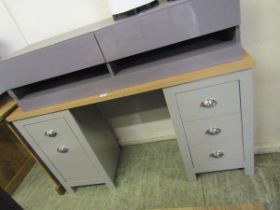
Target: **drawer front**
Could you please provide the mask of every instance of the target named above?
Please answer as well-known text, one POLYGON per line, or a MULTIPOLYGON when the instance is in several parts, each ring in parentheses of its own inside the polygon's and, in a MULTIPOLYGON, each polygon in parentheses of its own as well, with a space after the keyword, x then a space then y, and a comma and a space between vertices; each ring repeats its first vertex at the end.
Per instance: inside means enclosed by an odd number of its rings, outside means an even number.
POLYGON ((76 71, 85 68, 97 65, 105 62, 93 33, 84 35, 44 48, 1 62, 1 67, 0 71, 1 75, 0 82, 6 89, 11 89, 29 84, 46 79, 57 76, 76 71))
POLYGON ((184 3, 186 4, 176 6, 172 8, 159 10, 151 14, 145 15, 116 25, 109 28, 98 31, 95 34, 106 59, 111 61, 137 54, 146 51, 178 42, 182 41, 188 38, 193 37, 198 34, 197 28, 194 24, 192 14, 190 10, 189 3, 184 3))
POLYGON ((140 15, 133 17, 108 28, 100 30, 95 33, 98 41, 106 59, 111 61, 129 56, 150 50, 176 43, 199 36, 241 24, 240 23, 239 2, 238 0, 224 0, 194 1, 188 0, 177 4, 163 8, 151 10, 151 13, 140 15), (220 18, 225 16, 228 18, 220 18), (205 5, 202 8, 201 4, 205 5))
POLYGON ((221 117, 194 121, 184 123, 185 132, 188 139, 189 145, 194 146, 192 145, 211 144, 215 144, 224 143, 232 141, 238 141, 242 142, 242 129, 241 114, 236 114, 232 115, 229 115, 221 117))
POLYGON ((214 166, 217 165, 221 165, 230 166, 230 165, 235 163, 242 162, 244 159, 243 146, 242 142, 227 142, 229 143, 219 144, 202 145, 190 147, 190 150, 194 167, 202 167, 206 166, 208 167, 212 165, 214 166), (221 152, 220 154, 218 153, 221 152))
POLYGON ((176 94, 176 98, 182 120, 185 122, 188 121, 201 119, 220 116, 228 114, 239 113, 240 111, 240 107, 239 84, 237 80, 232 82, 226 83, 194 90, 187 91, 176 94))
POLYGON ((54 119, 24 126, 24 127, 33 139, 50 161, 64 178, 66 182, 74 182, 84 180, 101 179, 97 169, 90 160, 86 153, 80 145, 78 140, 75 136, 72 130, 67 123, 64 118, 57 118, 59 119, 54 119), (62 149, 69 150, 64 153, 62 149), (60 153, 58 150, 59 147, 60 153))

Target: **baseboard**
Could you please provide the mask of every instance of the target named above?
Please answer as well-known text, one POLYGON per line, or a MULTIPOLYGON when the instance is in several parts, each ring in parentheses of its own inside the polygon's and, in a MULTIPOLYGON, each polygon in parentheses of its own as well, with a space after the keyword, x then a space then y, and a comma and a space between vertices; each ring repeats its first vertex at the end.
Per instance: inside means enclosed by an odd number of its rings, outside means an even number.
POLYGON ((124 146, 133 145, 149 143, 157 142, 162 141, 171 140, 175 140, 176 138, 176 136, 174 135, 165 135, 163 136, 155 136, 150 138, 140 139, 123 139, 119 141, 120 145, 124 146))
POLYGON ((255 149, 255 154, 264 154, 271 153, 280 152, 280 139, 277 143, 277 141, 269 141, 265 143, 260 144, 256 144, 255 149))
POLYGON ((14 193, 17 188, 25 177, 29 172, 35 163, 34 159, 30 157, 30 159, 29 157, 20 169, 19 169, 17 173, 13 178, 7 185, 5 188, 5 192, 6 191, 10 194, 14 193))

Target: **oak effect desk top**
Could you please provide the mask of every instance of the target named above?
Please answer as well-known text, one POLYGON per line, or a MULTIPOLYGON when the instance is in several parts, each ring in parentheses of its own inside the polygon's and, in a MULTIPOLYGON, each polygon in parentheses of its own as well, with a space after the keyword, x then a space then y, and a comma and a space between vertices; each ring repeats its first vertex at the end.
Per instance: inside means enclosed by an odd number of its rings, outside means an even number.
POLYGON ((33 117, 64 110, 83 106, 97 103, 114 99, 137 94, 151 91, 169 87, 179 85, 185 83, 199 80, 207 78, 226 74, 241 71, 256 66, 256 61, 245 51, 243 58, 239 60, 198 70, 158 80, 124 88, 114 90, 105 94, 92 96, 70 101, 63 103, 50 106, 30 111, 22 111, 19 107, 6 119, 10 122, 33 117))

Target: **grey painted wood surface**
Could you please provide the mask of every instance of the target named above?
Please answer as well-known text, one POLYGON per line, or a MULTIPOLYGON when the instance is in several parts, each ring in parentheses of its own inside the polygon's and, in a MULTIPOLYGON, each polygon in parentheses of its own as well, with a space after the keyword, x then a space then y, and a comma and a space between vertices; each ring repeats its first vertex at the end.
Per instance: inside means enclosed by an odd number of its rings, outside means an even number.
POLYGON ((184 126, 186 134, 189 137, 188 140, 190 146, 208 144, 206 145, 213 144, 217 144, 234 141, 240 141, 242 138, 242 128, 241 113, 236 114, 223 116, 221 117, 205 119, 193 121, 188 122, 184 123, 184 126), (206 131, 212 128, 217 128, 221 129, 221 133, 214 135, 207 134, 206 131))
MULTIPOLYGON (((19 106, 26 111, 93 95, 97 95, 117 89, 152 81, 218 64, 240 59, 244 53, 240 44, 239 33, 240 15, 239 0, 198 0, 194 1, 182 0, 171 2, 162 0, 159 6, 144 13, 118 21, 106 20, 33 45, 0 62, 0 81, 6 90, 17 88, 55 77, 81 71, 86 68, 95 67, 99 64, 105 64, 105 73, 94 78, 82 80, 68 84, 62 83, 47 87, 41 84, 33 88, 31 92, 17 89, 14 94, 10 91, 11 95, 18 100, 19 106), (227 29, 231 31, 231 27, 237 28, 235 36, 229 38, 227 33, 222 37, 214 37, 209 34, 227 29), (119 67, 114 61, 121 58, 132 59, 133 66, 119 67), (139 56, 139 53, 148 53, 142 59, 127 57, 130 56, 139 56), (193 40, 189 43, 181 42, 199 37, 200 42, 195 44, 193 40), (180 46, 175 49, 170 46, 176 43, 180 46), (203 35, 209 35, 207 39, 200 40, 203 35), (151 52, 152 49, 162 50, 162 52, 151 52), (166 45, 170 48, 163 50, 166 45), (18 92, 21 97, 16 97, 18 92)), ((53 83, 53 81, 46 81, 46 83, 53 83)))
MULTIPOLYGON (((252 69, 248 69, 243 71, 226 75, 199 81, 164 89, 164 93, 170 113, 172 119, 174 124, 178 142, 183 160, 185 164, 189 179, 193 181, 196 173, 206 172, 220 170, 224 170, 236 168, 245 168, 245 174, 254 174, 254 152, 253 117, 252 106, 253 101, 252 82, 252 69), (238 126, 235 122, 231 123, 229 120, 229 126, 233 126, 233 130, 236 132, 240 132, 240 127, 242 127, 242 135, 236 135, 236 139, 231 136, 223 138, 225 139, 223 143, 220 142, 216 144, 211 143, 211 142, 194 146, 191 146, 196 143, 196 139, 200 140, 202 134, 197 132, 203 132, 198 126, 206 124, 209 120, 213 122, 220 119, 215 115, 203 115, 200 122, 192 127, 191 123, 196 121, 189 121, 186 115, 182 116, 182 109, 190 109, 185 112, 191 112, 194 106, 182 106, 182 100, 188 101, 188 97, 182 98, 182 92, 190 92, 192 91, 196 92, 197 96, 203 96, 205 95, 199 93, 200 91, 209 93, 208 97, 210 97, 218 92, 223 92, 221 100, 231 100, 227 96, 231 96, 234 100, 230 102, 234 104, 235 109, 231 109, 238 113, 241 109, 241 120, 238 126), (207 155, 207 148, 211 149, 215 148, 213 145, 218 149, 220 147, 226 149, 229 153, 232 147, 233 152, 228 160, 221 164, 211 164, 205 156, 209 157, 209 151, 207 155), (208 91, 209 87, 211 90, 214 86, 214 91, 208 91), (185 128, 183 122, 188 120, 189 122, 185 124, 185 128), (204 147, 200 150, 197 150, 198 147, 204 147), (188 129, 193 129, 193 131, 188 132, 188 129), (225 88, 226 86, 233 86, 230 88, 225 88), (227 142, 226 140, 231 140, 227 142), (198 163, 200 164, 196 167, 198 163)), ((202 97, 201 100, 196 100, 196 106, 200 108, 200 102, 205 99, 202 97)), ((222 117, 228 118, 228 112, 222 113, 222 117)), ((190 115, 190 119, 194 119, 192 115, 190 115)), ((211 108, 213 113, 215 108, 211 108)), ((228 136, 232 133, 228 132, 228 136)), ((189 97, 189 100, 194 98, 189 97)))
POLYGON ((89 96, 106 93, 116 89, 124 88, 173 76, 207 67, 240 59, 243 55, 243 51, 239 42, 232 41, 213 46, 208 47, 194 51, 187 52, 182 55, 173 56, 155 61, 146 63, 128 68, 117 73, 114 77, 110 77, 110 75, 103 75, 64 85, 43 90, 39 90, 26 96, 19 100, 17 102, 22 109, 26 111, 38 108, 52 105, 89 96))
POLYGON ((86 106, 76 109, 72 109, 71 111, 81 131, 85 137, 87 145, 85 145, 85 150, 91 149, 96 157, 99 161, 105 173, 103 173, 107 181, 107 185, 113 186, 115 184, 113 183, 119 162, 120 151, 120 147, 116 140, 112 130, 109 126, 107 122, 96 107, 92 106, 86 106))
POLYGON ((222 166, 229 166, 233 163, 243 163, 244 160, 243 147, 242 139, 239 139, 239 141, 232 142, 228 142, 216 144, 207 144, 194 146, 190 147, 191 154, 194 165, 195 168, 210 167, 220 166, 222 169, 222 166), (221 158, 214 158, 210 157, 211 153, 216 152, 216 151, 220 151, 224 153, 224 156, 221 158))
POLYGON ((198 88, 194 90, 179 91, 176 93, 176 97, 182 120, 187 121, 195 120, 212 117, 222 116, 228 114, 236 113, 240 112, 239 87, 238 81, 234 81, 228 83, 215 85, 208 87, 198 88), (201 106, 201 103, 208 99, 213 99, 218 103, 212 108, 205 108, 201 106))
POLYGON ((206 1, 202 0, 197 0, 193 1, 183 1, 171 6, 167 9, 159 9, 149 14, 144 15, 107 28, 96 31, 95 34, 102 50, 107 61, 111 61, 126 57, 150 50, 176 43, 199 36, 235 26, 240 24, 239 1, 237 0, 210 0, 206 1))
POLYGON ((88 107, 87 109, 81 108, 81 116, 85 116, 85 111, 88 117, 76 119, 79 109, 75 109, 72 115, 71 111, 67 110, 33 118, 14 122, 14 124, 20 132, 52 172, 66 189, 68 191, 72 191, 72 187, 96 184, 106 184, 112 188, 114 185, 114 177, 117 169, 119 154, 120 150, 110 129, 104 121, 98 111, 93 107, 88 107), (54 129, 58 134, 54 137, 47 137, 44 132, 49 129, 54 129), (63 145, 69 149, 68 153, 61 154, 56 150, 63 145), (93 144, 96 147, 92 148, 93 144))
POLYGON ((240 77, 240 95, 242 103, 241 105, 243 133, 244 148, 245 154, 245 161, 246 159, 245 166, 245 173, 248 175, 253 175, 254 173, 254 165, 255 161, 254 156, 254 127, 254 97, 253 99, 254 93, 253 83, 254 73, 252 69, 243 73, 242 77, 240 77))
POLYGON ((12 89, 50 78, 58 76, 75 71, 100 64, 105 63, 104 59, 93 33, 89 33, 78 37, 43 48, 9 59, 1 61, 0 65, 1 83, 7 89, 12 89))
POLYGON ((96 179, 96 183, 103 181, 102 178, 98 172, 96 166, 92 164, 90 160, 82 148, 79 144, 79 142, 71 128, 69 126, 65 118, 56 118, 41 122, 29 124, 23 126, 27 131, 30 135, 32 139, 44 153, 61 175, 64 179, 69 184, 77 182, 84 180, 89 180, 96 179), (44 134, 49 129, 54 129, 57 133, 57 137, 49 137, 44 134), (60 153, 56 150, 63 146, 70 150, 66 153, 60 153))

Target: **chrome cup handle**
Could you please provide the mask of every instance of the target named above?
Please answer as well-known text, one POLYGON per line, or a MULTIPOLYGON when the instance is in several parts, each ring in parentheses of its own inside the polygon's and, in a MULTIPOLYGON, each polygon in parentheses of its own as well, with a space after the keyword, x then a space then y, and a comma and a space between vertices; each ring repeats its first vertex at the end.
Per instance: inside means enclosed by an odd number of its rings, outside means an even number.
POLYGON ((66 153, 70 150, 65 146, 64 145, 62 146, 58 148, 57 147, 57 152, 62 153, 66 153))
POLYGON ((212 158, 219 159, 223 157, 224 157, 225 154, 223 152, 219 151, 214 151, 216 152, 212 152, 209 156, 212 158))
POLYGON ((211 128, 210 128, 205 131, 206 134, 209 135, 213 135, 211 136, 216 135, 217 135, 221 133, 223 131, 219 128, 215 127, 211 128))
POLYGON ((218 103, 215 99, 209 98, 207 99, 202 102, 201 102, 200 106, 204 108, 211 108, 215 107, 218 103))
POLYGON ((52 138, 57 136, 58 133, 53 129, 49 129, 45 132, 45 136, 50 137, 52 138))

